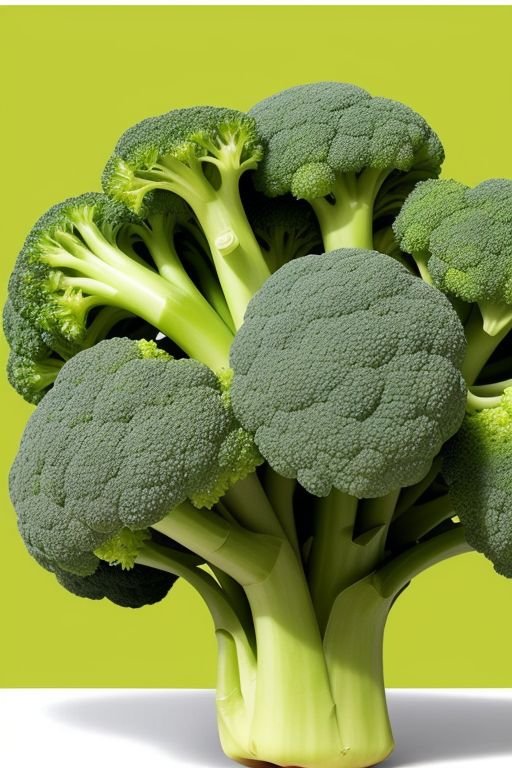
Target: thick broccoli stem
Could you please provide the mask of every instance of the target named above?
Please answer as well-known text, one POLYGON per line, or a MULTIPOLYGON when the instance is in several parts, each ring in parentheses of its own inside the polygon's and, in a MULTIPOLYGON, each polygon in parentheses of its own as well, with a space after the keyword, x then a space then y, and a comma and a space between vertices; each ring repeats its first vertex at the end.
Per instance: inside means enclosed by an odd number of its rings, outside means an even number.
POLYGON ((383 674, 383 639, 385 624, 392 602, 391 598, 384 597, 373 587, 371 575, 345 588, 336 599, 328 623, 324 639, 325 656, 334 700, 336 704, 345 753, 345 759, 340 761, 340 766, 351 766, 357 768, 378 764, 392 752, 394 744, 387 708, 383 674))
POLYGON ((256 680, 254 713, 251 728, 250 752, 243 755, 229 754, 236 759, 255 757, 259 760, 278 765, 333 767, 340 764, 341 745, 335 706, 332 698, 319 629, 304 573, 290 544, 285 539, 271 571, 265 579, 245 587, 254 620, 258 657, 256 680))
POLYGON ((340 592, 372 571, 383 557, 388 528, 394 512, 399 491, 394 491, 384 497, 359 501, 353 497, 333 489, 329 495, 318 502, 315 511, 315 531, 311 553, 308 565, 308 577, 321 631, 324 631, 335 599, 340 592))
POLYGON ((373 246, 373 206, 381 185, 389 173, 389 170, 367 168, 359 174, 352 173, 338 174, 335 181, 333 192, 334 201, 330 202, 327 198, 316 198, 309 201, 315 211, 320 227, 325 250, 329 251, 341 248, 349 248, 358 247, 371 250, 373 246))
POLYGON ((388 613, 395 599, 415 575, 438 562, 471 550, 465 539, 462 526, 456 525, 453 529, 413 546, 339 594, 333 606, 324 637, 325 656, 343 739, 343 748, 347 750, 346 761, 340 760, 340 765, 361 768, 379 763, 393 750, 393 741, 387 712, 383 673, 382 656, 383 634, 388 613))
POLYGON ((232 335, 227 327, 197 290, 192 290, 186 285, 171 285, 156 273, 131 259, 105 238, 98 228, 85 218, 74 224, 88 247, 83 246, 77 239, 67 233, 55 235, 56 245, 47 247, 43 257, 50 267, 71 272, 71 276, 63 272, 59 286, 92 295, 83 301, 92 305, 102 303, 124 309, 141 317, 174 341, 190 356, 199 359, 214 370, 219 371, 228 366, 229 349, 232 341, 232 335))

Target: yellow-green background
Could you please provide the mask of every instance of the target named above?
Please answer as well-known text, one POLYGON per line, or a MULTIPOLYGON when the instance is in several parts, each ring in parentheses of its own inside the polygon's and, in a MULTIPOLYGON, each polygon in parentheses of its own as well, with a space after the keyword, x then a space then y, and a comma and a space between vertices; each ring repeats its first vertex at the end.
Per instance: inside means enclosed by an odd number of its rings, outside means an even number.
MULTIPOLYGON (((376 94, 403 101, 422 113, 442 137, 447 155, 444 174, 472 184, 493 176, 512 176, 510 35, 512 7, 192 7, 8 8, 0 8, 0 112, 1 300, 12 265, 29 227, 47 207, 65 197, 98 188, 100 172, 119 134, 138 119, 184 105, 215 104, 244 109, 271 93, 296 84, 325 79, 354 82, 376 94)), ((104 686, 207 687, 215 683, 215 644, 209 617, 197 596, 180 582, 162 604, 134 611, 72 597, 30 559, 19 540, 7 493, 7 473, 30 410, 2 379, 1 383, 0 638, 0 687, 47 686, 104 686)), ((512 584, 495 575, 485 559, 471 553, 420 576, 398 601, 390 619, 385 648, 386 683, 391 686, 512 686, 512 584)), ((2 367, 7 349, 2 341, 2 367)))

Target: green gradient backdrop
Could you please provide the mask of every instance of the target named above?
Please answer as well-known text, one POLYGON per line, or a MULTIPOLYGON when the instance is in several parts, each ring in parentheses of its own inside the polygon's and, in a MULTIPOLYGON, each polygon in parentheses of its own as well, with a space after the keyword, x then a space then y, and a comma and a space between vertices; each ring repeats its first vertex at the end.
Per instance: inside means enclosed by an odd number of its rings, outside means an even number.
MULTIPOLYGON (((448 152, 444 173, 471 184, 492 176, 512 176, 510 141, 512 78, 510 52, 511 7, 290 7, 272 8, 214 7, 8 8, 0 8, 0 69, 3 78, 0 129, 2 218, 1 301, 12 264, 30 226, 47 207, 61 199, 99 186, 100 172, 119 133, 136 121, 181 105, 217 104, 244 109, 273 92, 295 84, 324 79, 351 81, 377 94, 403 101, 422 113, 440 135, 448 152)), ((30 409, 1 380, 2 428, 1 437, 0 686, 104 686, 207 687, 215 683, 215 643, 207 612, 190 588, 180 582, 162 604, 134 611, 72 597, 30 559, 19 540, 6 490, 7 473, 30 409)), ((425 573, 405 592, 392 612, 385 645, 386 679, 389 686, 512 686, 512 665, 509 640, 512 630, 512 583, 494 575, 489 563, 472 553, 425 573)), ((2 340, 2 369, 7 350, 2 340)))

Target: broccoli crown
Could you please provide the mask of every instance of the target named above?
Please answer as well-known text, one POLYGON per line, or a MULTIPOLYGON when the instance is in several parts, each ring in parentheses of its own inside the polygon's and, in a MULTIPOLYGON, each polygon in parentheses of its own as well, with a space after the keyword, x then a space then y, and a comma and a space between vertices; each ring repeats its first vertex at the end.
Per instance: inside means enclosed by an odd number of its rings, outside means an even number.
POLYGON ((233 342, 231 357, 234 376, 231 391, 233 408, 242 425, 251 432, 263 456, 276 471, 286 477, 295 477, 309 492, 325 497, 333 487, 357 497, 376 497, 421 480, 444 441, 454 433, 464 418, 465 386, 457 366, 461 363, 465 348, 464 330, 446 297, 411 274, 397 262, 374 251, 343 249, 318 256, 306 256, 284 265, 265 284, 249 304, 244 322, 233 342))
MULTIPOLYGON (((82 314, 83 297, 80 291, 74 291, 62 286, 62 271, 51 266, 52 255, 59 250, 63 252, 70 245, 66 237, 72 237, 77 222, 93 223, 111 238, 122 224, 136 220, 135 215, 123 205, 99 193, 88 193, 66 200, 50 208, 36 223, 29 234, 17 259, 9 283, 9 300, 15 310, 25 322, 24 326, 11 324, 7 331, 12 346, 18 331, 25 337, 29 331, 34 336, 39 335, 50 348, 67 348, 69 356, 78 350, 77 344, 85 332, 82 314)), ((82 241, 77 238, 71 247, 79 247, 82 241)))
POLYGON ((64 570, 54 569, 58 582, 70 592, 77 596, 95 600, 99 600, 105 598, 118 605, 124 607, 137 608, 158 602, 165 597, 177 578, 171 574, 152 568, 136 565, 131 570, 125 570, 118 566, 113 566, 103 561, 99 561, 96 570, 92 574, 85 576, 80 576, 64 570))
POLYGON ((406 201, 394 224, 394 229, 403 250, 416 256, 426 254, 428 269, 436 286, 442 290, 470 303, 486 302, 512 304, 512 181, 505 179, 491 179, 471 188, 452 180, 428 180, 417 185, 406 201))
POLYGON ((81 575, 91 575, 99 562, 94 553, 125 528, 137 531, 157 522, 185 499, 208 506, 216 502, 229 485, 253 469, 260 459, 249 435, 236 422, 220 382, 205 365, 190 359, 175 360, 150 342, 118 338, 104 341, 76 355, 64 365, 54 385, 29 420, 10 477, 11 498, 17 512, 20 531, 31 554, 49 571, 56 567, 81 575))
POLYGON ((463 524, 468 543, 492 561, 497 572, 508 577, 512 577, 512 514, 510 500, 512 493, 512 388, 506 388, 499 405, 466 415, 460 430, 443 448, 443 473, 449 485, 449 492, 456 512, 463 524))
POLYGON ((366 168, 408 171, 415 167, 421 167, 430 175, 438 175, 444 156, 443 150, 438 138, 422 117, 403 104, 388 99, 373 97, 361 88, 346 83, 322 82, 294 87, 272 96, 257 104, 248 112, 256 121, 257 129, 262 138, 264 153, 255 175, 255 182, 258 188, 271 197, 291 192, 298 198, 312 199, 333 193, 336 173, 359 172, 366 168))
POLYGON ((103 185, 105 190, 116 197, 125 200, 131 207, 139 209, 142 202, 140 198, 135 199, 130 188, 134 174, 150 170, 167 158, 173 158, 187 165, 210 152, 214 152, 224 143, 230 143, 233 139, 242 144, 240 162, 250 157, 259 157, 261 151, 259 138, 256 132, 254 120, 240 111, 216 107, 205 106, 173 110, 161 115, 145 119, 125 131, 119 140, 103 172, 103 185))

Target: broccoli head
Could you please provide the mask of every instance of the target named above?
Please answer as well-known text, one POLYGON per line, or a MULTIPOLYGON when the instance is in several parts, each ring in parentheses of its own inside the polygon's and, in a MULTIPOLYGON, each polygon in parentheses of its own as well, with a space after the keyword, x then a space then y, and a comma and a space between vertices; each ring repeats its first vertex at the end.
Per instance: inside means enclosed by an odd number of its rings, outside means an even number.
POLYGON ((122 338, 107 340, 74 356, 64 365, 54 385, 29 420, 10 477, 11 496, 18 515, 19 528, 31 554, 48 570, 55 568, 87 577, 96 571, 98 560, 96 553, 116 536, 116 550, 127 554, 110 557, 103 551, 104 559, 130 566, 131 551, 144 541, 146 527, 161 520, 172 509, 188 498, 199 506, 211 506, 232 483, 252 471, 260 459, 249 435, 238 425, 232 413, 227 394, 216 377, 206 366, 192 359, 173 360, 153 343, 122 338))
POLYGON ((234 375, 231 392, 234 411, 243 426, 251 432, 265 460, 284 477, 295 477, 311 493, 325 497, 333 487, 357 497, 376 497, 421 480, 444 442, 458 429, 464 414, 465 386, 458 368, 465 350, 464 332, 456 314, 442 293, 425 284, 392 259, 376 252, 350 249, 299 258, 279 269, 253 298, 230 352, 234 375))
POLYGON ((439 289, 465 302, 478 304, 483 320, 483 328, 488 335, 496 335, 512 323, 512 181, 507 179, 490 179, 472 188, 452 180, 429 180, 417 185, 406 201, 394 224, 394 229, 403 249, 414 256, 420 267, 439 289))
POLYGON ((89 193, 65 201, 49 209, 34 226, 19 255, 9 282, 9 298, 4 311, 5 333, 15 356, 10 364, 10 380, 17 390, 32 402, 37 402, 47 388, 47 370, 41 370, 42 362, 54 367, 53 357, 61 363, 106 336, 120 320, 129 316, 139 318, 152 328, 153 337, 160 331, 184 352, 201 360, 215 370, 221 370, 227 363, 232 332, 195 285, 179 259, 172 239, 175 228, 190 220, 192 215, 182 201, 162 200, 153 194, 147 219, 139 219, 124 205, 98 193, 89 193))
POLYGON ((240 178, 245 171, 256 167, 261 155, 261 147, 254 120, 240 111, 214 107, 195 107, 170 111, 162 115, 146 119, 127 130, 121 137, 103 172, 103 185, 107 193, 124 202, 136 212, 143 212, 146 194, 159 190, 176 195, 186 202, 194 212, 206 237, 235 327, 239 326, 249 299, 269 275, 269 270, 247 219, 239 192, 240 178))
POLYGON ((292 193, 296 198, 308 200, 317 214, 326 250, 342 247, 372 247, 372 231, 374 207, 379 216, 395 214, 417 180, 438 175, 444 155, 439 139, 422 117, 403 104, 384 98, 371 97, 365 90, 346 83, 322 82, 294 87, 265 99, 250 110, 263 144, 263 157, 255 174, 256 187, 270 197, 292 193))

